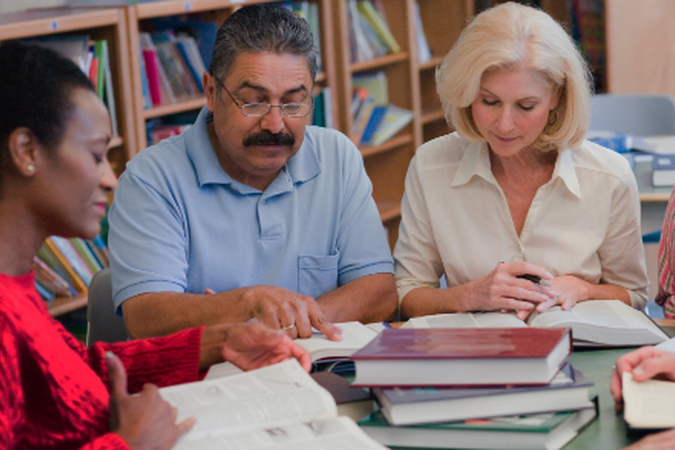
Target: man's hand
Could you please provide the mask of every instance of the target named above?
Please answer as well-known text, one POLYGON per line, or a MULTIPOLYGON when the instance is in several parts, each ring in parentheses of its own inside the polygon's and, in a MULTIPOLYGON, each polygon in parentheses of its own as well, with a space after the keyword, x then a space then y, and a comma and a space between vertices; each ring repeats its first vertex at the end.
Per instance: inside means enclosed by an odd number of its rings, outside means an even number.
POLYGON ((270 286, 256 286, 247 289, 243 296, 244 300, 248 306, 251 318, 255 318, 261 323, 272 329, 282 329, 292 338, 307 338, 312 336, 312 326, 320 331, 330 340, 337 341, 341 340, 341 330, 328 321, 315 300, 311 297, 302 295, 283 288, 270 286))
POLYGON ((128 394, 126 372, 119 358, 109 352, 106 356, 111 387, 110 394, 110 430, 120 436, 129 446, 132 450, 169 449, 175 445, 179 437, 191 429, 196 421, 192 417, 180 423, 176 424, 177 410, 160 397, 157 386, 150 384, 146 384, 138 395, 131 396, 128 394))

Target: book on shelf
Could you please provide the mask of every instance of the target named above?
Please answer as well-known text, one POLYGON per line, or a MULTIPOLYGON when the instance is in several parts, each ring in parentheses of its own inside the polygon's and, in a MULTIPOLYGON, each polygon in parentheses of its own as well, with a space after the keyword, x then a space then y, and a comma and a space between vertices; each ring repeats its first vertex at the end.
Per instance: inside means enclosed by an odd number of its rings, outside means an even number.
POLYGON ((652 167, 652 185, 655 187, 672 187, 675 183, 675 153, 671 154, 655 154, 653 158, 652 167))
POLYGON ((315 382, 301 367, 294 358, 274 365, 224 378, 166 387, 159 390, 161 396, 178 410, 178 422, 193 416, 196 420, 195 426, 178 441, 175 449, 187 449, 216 448, 223 445, 252 449, 309 448, 319 448, 334 447, 337 442, 341 448, 380 449, 385 450, 383 446, 370 438, 350 418, 337 415, 337 407, 331 394, 315 382))
POLYGON ((384 445, 399 447, 447 448, 451 444, 453 448, 476 449, 560 449, 577 436, 597 415, 597 410, 593 407, 574 411, 495 418, 487 420, 443 423, 408 426, 391 426, 379 410, 358 421, 359 425, 370 437, 384 445))
POLYGON ((375 387, 414 386, 491 386, 547 384, 551 381, 570 355, 572 349, 570 329, 566 328, 487 328, 483 329, 469 328, 430 328, 426 329, 384 329, 369 343, 350 357, 355 363, 356 374, 353 385, 375 387))
POLYGON ((352 51, 350 55, 350 62, 355 63, 365 62, 373 60, 376 56, 361 27, 360 14, 358 9, 356 0, 348 0, 347 5, 348 10, 350 45, 352 51))
POLYGON ((577 303, 570 311, 564 311, 558 306, 540 314, 535 312, 524 323, 513 314, 504 314, 497 312, 441 314, 410 319, 402 328, 475 328, 502 327, 571 327, 574 346, 595 346, 618 347, 652 345, 666 341, 668 337, 644 312, 635 309, 618 300, 594 300, 577 303))
POLYGON ((46 263, 35 255, 32 266, 35 276, 36 282, 42 286, 43 290, 49 293, 47 297, 53 298, 54 296, 69 297, 76 295, 77 291, 62 277, 46 263))
POLYGON ((390 53, 397 53, 401 51, 401 47, 400 46, 391 32, 389 26, 371 2, 370 0, 362 0, 357 3, 358 12, 367 20, 378 35, 386 44, 389 47, 390 53))
MULTIPOLYGON (((86 292, 87 288, 87 285, 78 272, 70 262, 67 256, 56 243, 52 236, 46 239, 43 247, 46 253, 49 253, 51 260, 55 260, 60 267, 67 273, 68 280, 71 284, 79 293, 86 292)), ((38 251, 38 256, 42 257, 38 251)))
POLYGON ((190 36, 180 35, 176 37, 176 45, 187 66, 194 81, 200 92, 204 92, 202 77, 207 70, 203 62, 196 40, 190 36))
POLYGON ((177 98, 181 99, 195 96, 200 93, 199 87, 195 83, 185 61, 177 47, 175 40, 175 36, 169 32, 151 34, 151 38, 155 46, 159 60, 165 72, 173 91, 177 98))
POLYGON ((376 105, 372 111, 358 143, 358 145, 370 145, 376 130, 379 125, 384 117, 387 109, 387 105, 376 105))
POLYGON ((386 73, 382 71, 378 71, 373 73, 356 74, 352 76, 352 87, 356 89, 358 88, 366 90, 367 94, 374 98, 376 105, 389 105, 388 86, 388 81, 386 73))
POLYGON ((622 376, 622 392, 624 403, 624 419, 631 429, 662 429, 675 427, 675 409, 672 400, 675 395, 675 382, 656 379, 651 379, 640 382, 635 381, 631 373, 625 371, 622 376))
POLYGON ((406 425, 488 418, 493 417, 575 410, 593 407, 588 395, 593 383, 568 363, 564 365, 549 384, 532 386, 480 387, 456 388, 452 387, 440 388, 433 387, 379 388, 371 389, 381 405, 381 410, 388 422, 394 425, 406 425))
POLYGON ((382 144, 392 137, 412 121, 414 114, 413 112, 390 104, 387 108, 385 114, 377 128, 371 141, 371 145, 377 146, 382 144))
POLYGON ((424 29, 418 0, 413 1, 413 17, 415 28, 415 34, 417 53, 418 61, 421 65, 427 62, 431 59, 431 52, 424 29))
POLYGON ((139 32, 139 46, 145 62, 147 78, 152 101, 154 106, 160 106, 164 104, 171 104, 176 103, 177 99, 164 68, 160 60, 157 49, 150 34, 145 32, 139 32))

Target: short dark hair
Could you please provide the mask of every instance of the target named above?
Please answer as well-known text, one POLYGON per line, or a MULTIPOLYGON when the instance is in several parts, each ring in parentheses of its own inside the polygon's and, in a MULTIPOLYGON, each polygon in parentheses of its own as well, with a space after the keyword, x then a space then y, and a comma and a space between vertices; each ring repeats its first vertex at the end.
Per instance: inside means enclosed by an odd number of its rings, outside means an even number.
POLYGON ((312 81, 317 74, 317 51, 312 33, 307 21, 295 13, 282 6, 276 5, 250 5, 236 11, 226 19, 218 31, 215 40, 213 53, 209 68, 211 74, 222 79, 226 77, 236 58, 240 53, 249 52, 270 52, 278 54, 286 53, 306 57, 312 81))
POLYGON ((10 134, 17 128, 26 127, 46 149, 50 150, 58 147, 64 135, 67 122, 74 107, 70 99, 72 91, 76 88, 82 88, 94 91, 94 87, 88 78, 74 62, 47 48, 10 41, 0 45, 0 106, 0 174, 7 169, 8 157, 8 142, 10 134))

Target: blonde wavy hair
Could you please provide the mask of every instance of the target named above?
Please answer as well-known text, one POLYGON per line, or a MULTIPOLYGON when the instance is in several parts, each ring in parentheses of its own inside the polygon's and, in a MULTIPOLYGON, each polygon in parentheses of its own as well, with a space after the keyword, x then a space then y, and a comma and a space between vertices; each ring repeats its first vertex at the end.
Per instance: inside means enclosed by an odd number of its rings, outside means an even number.
POLYGON ((521 67, 538 73, 551 84, 553 92, 562 91, 557 107, 550 113, 549 123, 533 145, 540 151, 559 150, 579 146, 588 131, 590 116, 591 75, 586 63, 570 37, 562 27, 546 13, 528 6, 510 2, 489 9, 479 14, 465 29, 436 72, 437 91, 441 100, 446 119, 464 138, 474 141, 485 142, 472 119, 471 104, 478 96, 482 77, 487 71, 504 70, 521 67))

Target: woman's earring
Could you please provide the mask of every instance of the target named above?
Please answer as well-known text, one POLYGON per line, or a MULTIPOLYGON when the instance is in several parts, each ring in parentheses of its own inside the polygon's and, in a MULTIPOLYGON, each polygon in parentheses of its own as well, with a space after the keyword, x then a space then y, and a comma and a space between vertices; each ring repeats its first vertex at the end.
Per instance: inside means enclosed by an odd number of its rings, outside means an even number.
POLYGON ((32 173, 34 172, 35 168, 33 164, 28 164, 26 167, 26 169, 28 173, 32 173))

